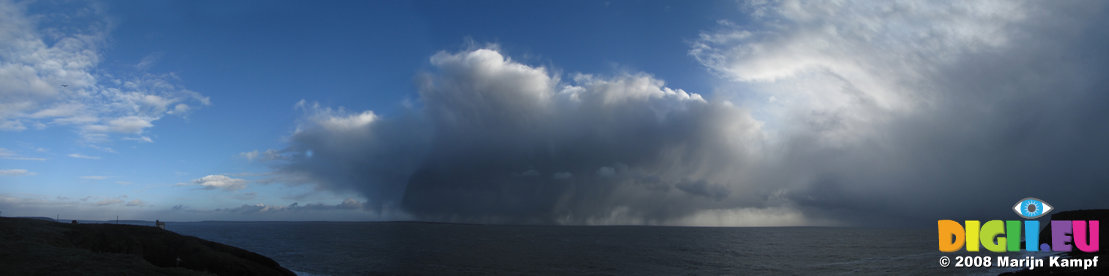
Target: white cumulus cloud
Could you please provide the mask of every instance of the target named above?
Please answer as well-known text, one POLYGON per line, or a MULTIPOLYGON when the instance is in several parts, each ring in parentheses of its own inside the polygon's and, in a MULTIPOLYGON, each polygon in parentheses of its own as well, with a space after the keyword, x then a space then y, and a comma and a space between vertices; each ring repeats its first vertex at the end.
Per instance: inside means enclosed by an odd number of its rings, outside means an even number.
MULTIPOLYGON (((726 101, 710 101, 698 94, 667 87, 663 81, 641 72, 607 76, 573 73, 568 81, 542 67, 531 66, 513 61, 493 48, 480 48, 454 53, 440 52, 428 59, 435 69, 421 79, 419 94, 422 106, 388 118, 369 111, 354 112, 301 102, 296 105, 307 113, 292 136, 290 147, 281 150, 283 159, 274 163, 279 174, 293 182, 314 184, 329 190, 360 192, 375 209, 398 208, 428 219, 588 223, 617 215, 638 221, 669 221, 699 209, 733 205, 749 199, 738 197, 735 202, 703 201, 737 193, 729 177, 740 175, 748 169, 732 167, 748 157, 743 143, 757 142, 759 125, 739 107, 726 101), (651 203, 670 198, 674 204, 664 206, 651 203)), ((243 156, 256 159, 261 153, 251 152, 243 156)))

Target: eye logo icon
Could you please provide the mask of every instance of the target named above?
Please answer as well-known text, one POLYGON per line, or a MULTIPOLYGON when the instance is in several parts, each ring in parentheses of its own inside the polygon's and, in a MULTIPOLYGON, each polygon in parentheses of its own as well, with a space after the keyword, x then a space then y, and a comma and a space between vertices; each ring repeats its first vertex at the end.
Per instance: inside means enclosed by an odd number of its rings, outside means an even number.
POLYGON ((1054 208, 1040 199, 1029 197, 1030 198, 1025 198, 1019 201, 1013 206, 1013 210, 1020 216, 1026 219, 1035 219, 1044 215, 1045 215, 1054 208))

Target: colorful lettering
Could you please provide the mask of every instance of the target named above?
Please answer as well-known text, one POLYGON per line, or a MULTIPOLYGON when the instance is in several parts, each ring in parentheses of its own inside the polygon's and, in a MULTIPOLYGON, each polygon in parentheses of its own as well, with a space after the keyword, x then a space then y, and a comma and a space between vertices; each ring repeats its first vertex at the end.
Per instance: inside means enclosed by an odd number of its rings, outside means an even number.
MULTIPOLYGON (((937 223, 939 247, 940 252, 954 252, 964 248, 969 252, 979 252, 981 247, 993 252, 1015 252, 1021 250, 1022 222, 1018 221, 991 220, 983 223, 977 220, 967 220, 962 224, 952 220, 939 220, 937 223)), ((1051 243, 1039 244, 1040 228, 1040 221, 1028 220, 1023 222, 1025 246, 1023 250, 1032 252, 1039 251, 1048 251, 1063 252, 1075 249, 1085 252, 1098 252, 1100 247, 1099 226, 1099 220, 1056 220, 1050 221, 1051 229, 1051 243)))

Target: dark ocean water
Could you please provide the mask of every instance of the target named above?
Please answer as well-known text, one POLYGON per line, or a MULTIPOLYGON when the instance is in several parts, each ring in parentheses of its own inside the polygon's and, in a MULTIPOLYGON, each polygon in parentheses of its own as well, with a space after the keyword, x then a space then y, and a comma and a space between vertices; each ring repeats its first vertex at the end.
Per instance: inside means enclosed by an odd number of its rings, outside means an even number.
POLYGON ((543 226, 475 225, 389 222, 169 222, 166 229, 173 231, 239 247, 271 257, 285 267, 303 275, 428 274, 614 274, 623 275, 726 274, 787 275, 796 274, 845 275, 870 274, 975 274, 992 275, 1013 269, 993 269, 941 268, 937 261, 943 254, 937 250, 935 229, 884 229, 801 227, 755 228, 656 227, 638 226, 543 226))

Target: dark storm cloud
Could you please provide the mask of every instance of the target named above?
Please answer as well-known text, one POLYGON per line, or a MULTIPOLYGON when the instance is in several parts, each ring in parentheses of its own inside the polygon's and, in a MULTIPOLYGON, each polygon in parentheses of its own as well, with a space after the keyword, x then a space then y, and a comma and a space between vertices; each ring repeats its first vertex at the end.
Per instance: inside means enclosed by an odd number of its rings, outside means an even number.
POLYGON ((369 112, 354 113, 302 104, 310 115, 293 136, 281 170, 328 189, 359 191, 373 204, 398 207, 420 217, 432 219, 531 222, 584 222, 588 220, 627 219, 626 223, 647 221, 660 222, 705 208, 730 205, 723 201, 729 194, 730 182, 720 174, 733 172, 746 156, 744 146, 759 127, 743 110, 725 101, 709 102, 697 95, 664 87, 662 82, 645 75, 623 75, 611 78, 580 75, 565 83, 542 68, 532 67, 510 61, 494 50, 479 49, 455 54, 439 53, 430 59, 437 69, 423 78, 420 93, 421 107, 416 111, 392 118, 381 118, 369 112))
POLYGON ((269 158, 288 181, 314 184, 325 190, 359 192, 374 209, 400 209, 418 218, 453 221, 559 223, 635 223, 721 225, 872 223, 879 219, 908 224, 943 218, 1003 216, 1013 201, 1035 195, 1063 209, 1105 207, 1101 198, 1109 192, 1109 126, 1109 88, 1105 76, 1109 59, 1105 9, 1100 3, 958 2, 924 6, 907 3, 786 3, 746 7, 753 21, 749 27, 723 22, 719 30, 703 33, 690 54, 718 75, 732 81, 711 98, 665 86, 661 81, 640 73, 606 77, 578 74, 565 81, 543 68, 513 62, 492 48, 435 54, 430 60, 435 69, 420 78, 419 102, 412 108, 388 117, 299 103, 306 114, 287 148, 269 158))

